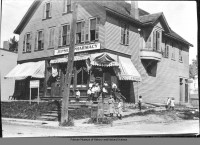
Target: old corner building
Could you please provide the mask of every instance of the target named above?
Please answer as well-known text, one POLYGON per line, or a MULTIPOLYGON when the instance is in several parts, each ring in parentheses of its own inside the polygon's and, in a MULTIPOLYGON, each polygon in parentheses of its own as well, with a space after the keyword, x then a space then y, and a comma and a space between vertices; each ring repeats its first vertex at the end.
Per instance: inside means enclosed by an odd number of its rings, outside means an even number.
MULTIPOLYGON (((70 98, 73 99, 74 95, 74 91, 77 87, 81 93, 81 98, 85 98, 87 95, 88 84, 90 80, 96 81, 101 85, 105 80, 110 84, 114 81, 125 97, 127 102, 136 102, 139 95, 143 97, 143 102, 158 102, 162 103, 166 101, 167 97, 174 97, 177 103, 188 103, 188 97, 189 59, 189 47, 193 45, 189 43, 171 29, 163 13, 157 13, 151 14, 139 8, 137 2, 132 1, 131 4, 124 2, 78 2, 78 7, 76 28, 74 66, 72 77, 70 98)), ((59 98, 61 90, 60 84, 64 78, 60 77, 66 70, 68 59, 72 13, 73 12, 71 0, 62 0, 58 1, 50 0, 35 0, 17 27, 14 32, 19 35, 18 65, 5 77, 16 79, 14 96, 18 99, 29 99, 29 86, 30 80, 40 80, 40 99, 59 98)), ((32 99, 37 95, 37 91, 32 90, 32 99)))

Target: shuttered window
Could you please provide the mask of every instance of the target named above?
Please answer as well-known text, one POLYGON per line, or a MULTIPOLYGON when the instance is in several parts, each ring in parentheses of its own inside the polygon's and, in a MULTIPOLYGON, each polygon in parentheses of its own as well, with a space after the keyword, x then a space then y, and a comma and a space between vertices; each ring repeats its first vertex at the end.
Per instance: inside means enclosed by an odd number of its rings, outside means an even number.
POLYGON ((32 32, 28 33, 27 32, 24 36, 23 45, 23 52, 31 52, 31 46, 32 36, 32 32))
POLYGON ((129 45, 129 25, 125 24, 126 23, 121 23, 121 44, 128 45, 129 45))
POLYGON ((179 52, 179 61, 183 62, 181 61, 183 61, 182 54, 182 47, 180 47, 179 52))
POLYGON ((49 2, 48 2, 44 4, 43 7, 43 19, 46 19, 51 18, 52 8, 52 4, 49 2))
MULTIPOLYGON (((89 31, 90 33, 89 32, 90 37, 90 41, 94 41, 99 39, 99 32, 100 18, 94 18, 90 19, 90 26, 89 31)), ((86 35, 86 39, 87 41, 87 37, 86 35)))
POLYGON ((64 25, 60 27, 59 30, 59 43, 58 41, 59 46, 63 46, 71 44, 70 43, 70 25, 64 25))
POLYGON ((54 34, 55 28, 53 27, 54 28, 49 28, 49 37, 48 46, 49 48, 54 47, 54 34))
POLYGON ((84 42, 84 34, 85 36, 84 32, 85 30, 84 25, 84 21, 80 22, 79 22, 75 25, 77 25, 76 30, 76 43, 78 44, 82 42, 84 42))
POLYGON ((37 30, 35 37, 35 50, 43 50, 44 48, 44 31, 42 30, 38 31, 37 30))
POLYGON ((63 0, 63 13, 68 13, 72 11, 72 9, 71 0, 63 0))
POLYGON ((172 59, 175 60, 175 49, 173 41, 171 44, 172 48, 172 59))
POLYGON ((161 32, 157 31, 153 31, 153 50, 155 51, 159 51, 160 53, 161 49, 160 47, 162 46, 160 46, 161 42, 161 32))

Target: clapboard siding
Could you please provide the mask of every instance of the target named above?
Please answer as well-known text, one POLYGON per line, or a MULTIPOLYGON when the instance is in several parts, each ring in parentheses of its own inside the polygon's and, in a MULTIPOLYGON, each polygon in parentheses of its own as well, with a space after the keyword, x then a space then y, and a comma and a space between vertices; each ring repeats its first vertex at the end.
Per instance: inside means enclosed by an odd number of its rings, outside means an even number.
POLYGON ((115 16, 108 13, 107 14, 107 15, 105 27, 105 45, 106 49, 112 50, 118 52, 130 55, 134 52, 139 45, 139 34, 137 32, 137 28, 132 25, 126 21, 118 17, 115 17, 115 16), (123 22, 127 24, 129 24, 129 44, 128 46, 120 44, 121 40, 121 29, 120 25, 122 21, 123 22))
MULTIPOLYGON (((71 20, 71 14, 63 14, 63 2, 62 0, 58 1, 54 0, 49 0, 52 4, 52 19, 42 20, 43 12, 43 4, 47 1, 45 0, 44 0, 37 9, 36 11, 27 24, 21 33, 19 37, 19 48, 18 52, 19 56, 18 57, 18 61, 33 59, 38 58, 49 57, 54 55, 54 50, 58 48, 58 43, 59 27, 63 24, 70 24, 71 20), (44 30, 45 35, 44 38, 44 50, 42 51, 38 51, 34 52, 35 40, 35 34, 37 30, 44 30), (33 36, 31 42, 32 46, 32 50, 31 53, 22 53, 24 35, 28 32, 32 32, 33 36), (55 27, 55 34, 54 49, 50 49, 48 49, 48 35, 49 27, 55 27)), ((105 17, 105 11, 99 6, 91 2, 90 4, 82 2, 78 4, 77 21, 80 20, 85 20, 85 27, 88 28, 89 22, 89 18, 96 17, 100 17, 99 38, 99 43, 100 41, 102 47, 104 48, 105 40, 105 27, 104 27, 106 15, 105 17)))

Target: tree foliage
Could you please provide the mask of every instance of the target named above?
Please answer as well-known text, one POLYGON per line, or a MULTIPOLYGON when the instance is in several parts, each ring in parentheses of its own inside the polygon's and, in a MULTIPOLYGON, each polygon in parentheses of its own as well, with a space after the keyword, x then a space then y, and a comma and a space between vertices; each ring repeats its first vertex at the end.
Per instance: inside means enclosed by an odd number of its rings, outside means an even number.
POLYGON ((15 37, 15 36, 12 38, 10 38, 9 43, 9 49, 10 51, 17 52, 18 50, 18 42, 15 37))
POLYGON ((198 61, 195 59, 193 59, 192 62, 193 63, 189 65, 189 76, 190 78, 194 78, 196 74, 197 76, 198 74, 198 61))

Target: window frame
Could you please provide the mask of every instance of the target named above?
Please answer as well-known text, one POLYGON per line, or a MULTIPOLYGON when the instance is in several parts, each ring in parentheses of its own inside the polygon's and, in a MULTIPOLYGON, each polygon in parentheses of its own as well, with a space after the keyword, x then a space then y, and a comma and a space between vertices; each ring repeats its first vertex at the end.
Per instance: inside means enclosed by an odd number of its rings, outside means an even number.
POLYGON ((72 8, 72 4, 71 0, 63 0, 63 14, 71 13, 73 11, 72 8))
POLYGON ((171 59, 174 60, 175 60, 175 51, 174 42, 171 42, 172 54, 171 59))
POLYGON ((69 23, 65 23, 67 24, 62 24, 59 28, 59 40, 58 38, 59 42, 58 46, 60 47, 65 46, 69 46, 70 44, 70 31, 71 27, 69 23), (63 35, 63 29, 65 25, 67 30, 66 35, 63 35), (65 40, 66 38, 66 44, 63 44, 63 37, 66 36, 65 40))
POLYGON ((43 8, 43 20, 49 19, 53 17, 51 16, 52 12, 52 2, 50 1, 48 1, 44 3, 43 8), (47 10, 47 6, 49 3, 49 7, 48 11, 47 10), (47 16, 47 12, 48 12, 48 18, 47 16))
POLYGON ((182 52, 183 50, 182 45, 179 49, 179 62, 183 62, 183 57, 182 52))
POLYGON ((120 40, 120 44, 128 46, 129 44, 129 25, 128 24, 124 22, 120 22, 120 36, 121 36, 120 40), (122 31, 123 29, 123 33, 122 35, 122 31), (124 27, 122 27, 123 24, 124 27))
POLYGON ((161 40, 162 34, 161 36, 161 31, 157 30, 156 28, 154 31, 153 29, 153 40, 152 38, 153 42, 152 40, 153 46, 153 51, 160 52, 161 52, 161 40))
POLYGON ((25 51, 24 52, 26 53, 31 52, 31 41, 30 43, 31 39, 31 33, 29 32, 28 31, 25 35, 25 41, 24 39, 25 43, 25 51), (29 47, 27 50, 27 43, 29 47), (29 34, 29 41, 28 39, 27 35, 28 36, 29 34), (28 44, 27 42, 28 40, 28 44))
POLYGON ((49 28, 48 39, 48 46, 49 50, 50 48, 54 48, 55 38, 55 28, 57 27, 51 27, 49 28))
POLYGON ((80 44, 85 42, 85 20, 79 20, 81 21, 77 21, 76 24, 76 31, 75 44, 80 44), (79 22, 81 26, 79 27, 81 27, 80 32, 77 32, 78 28, 77 30, 78 26, 77 28, 78 24, 79 22), (77 42, 78 38, 77 40, 77 34, 81 35, 80 36, 79 42, 77 42))
POLYGON ((35 50, 33 51, 40 51, 44 50, 44 31, 45 30, 41 29, 36 31, 35 40, 35 50), (41 40, 39 40, 39 34, 41 31, 41 40), (41 47, 39 50, 39 41, 41 41, 41 47))
MULTIPOLYGON (((93 17, 89 18, 89 25, 88 29, 89 27, 88 32, 88 39, 89 40, 85 39, 87 41, 94 42, 99 40, 99 31, 100 21, 100 17, 96 16, 98 17, 93 17), (91 40, 91 20, 94 20, 92 19, 96 19, 95 26, 95 30, 92 31, 95 31, 94 36, 95 39, 93 40, 91 40)), ((87 35, 86 33, 85 35, 87 35)), ((85 37, 86 39, 86 36, 85 37)))

